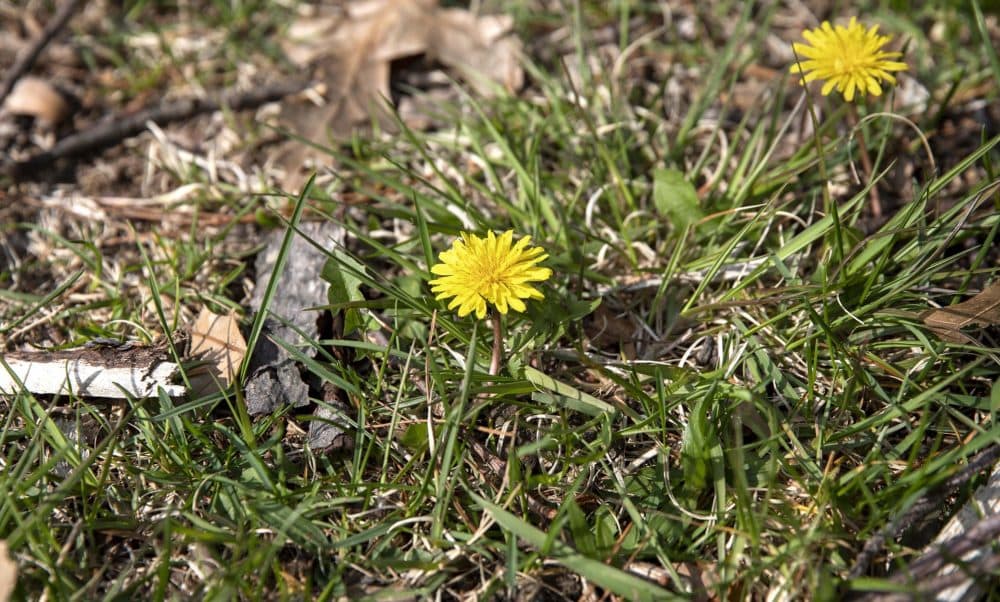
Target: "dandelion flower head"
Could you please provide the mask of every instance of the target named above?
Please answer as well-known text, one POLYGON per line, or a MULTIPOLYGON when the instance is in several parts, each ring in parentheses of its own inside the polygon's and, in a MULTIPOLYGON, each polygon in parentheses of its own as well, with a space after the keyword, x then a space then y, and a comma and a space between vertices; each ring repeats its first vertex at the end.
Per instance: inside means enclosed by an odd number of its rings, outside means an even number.
POLYGON ((530 246, 530 236, 525 236, 513 244, 513 231, 507 231, 497 237, 491 230, 484 239, 464 231, 450 249, 439 254, 440 262, 431 268, 431 272, 439 277, 430 281, 431 289, 438 300, 454 297, 448 305, 449 310, 458 307, 458 316, 463 317, 474 311, 479 320, 485 318, 488 303, 505 315, 509 308, 519 312, 526 310, 524 299, 543 299, 544 295, 531 284, 544 281, 552 275, 551 269, 536 265, 548 257, 542 248, 530 246))
POLYGON ((908 69, 906 63, 895 61, 903 53, 883 51, 882 47, 891 40, 890 36, 877 35, 877 25, 867 29, 852 17, 847 27, 839 25, 831 26, 829 22, 823 22, 819 28, 804 31, 802 35, 809 44, 793 43, 793 50, 802 60, 791 67, 791 72, 804 76, 801 82, 806 83, 817 79, 825 81, 820 93, 827 95, 835 88, 842 93, 846 101, 852 102, 856 92, 878 96, 882 93, 881 81, 885 81, 894 84, 896 80, 890 72, 908 69))

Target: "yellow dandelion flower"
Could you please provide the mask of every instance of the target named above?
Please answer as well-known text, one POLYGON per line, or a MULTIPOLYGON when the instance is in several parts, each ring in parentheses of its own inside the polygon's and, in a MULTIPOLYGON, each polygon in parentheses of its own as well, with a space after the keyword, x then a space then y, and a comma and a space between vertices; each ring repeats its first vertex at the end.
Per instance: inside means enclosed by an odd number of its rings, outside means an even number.
POLYGON ((530 246, 530 236, 525 236, 512 245, 514 231, 507 231, 498 237, 491 230, 484 239, 464 231, 450 249, 440 253, 440 262, 431 268, 431 272, 441 277, 429 281, 437 300, 455 297, 448 305, 449 310, 458 307, 458 316, 464 317, 474 310, 479 319, 486 317, 487 303, 493 305, 502 314, 506 314, 509 308, 522 313, 526 308, 523 300, 528 298, 543 299, 543 294, 529 283, 546 281, 552 274, 551 269, 536 265, 548 257, 542 248, 530 246))
POLYGON ((891 37, 877 34, 878 25, 866 30, 853 16, 847 26, 831 26, 829 22, 823 22, 819 28, 804 31, 802 35, 809 44, 794 43, 793 48, 796 54, 804 59, 791 67, 791 72, 804 76, 803 84, 817 79, 825 80, 821 93, 826 96, 835 88, 842 93, 846 101, 852 102, 856 92, 878 96, 882 93, 881 81, 885 81, 894 84, 896 80, 890 72, 908 69, 906 63, 895 61, 903 53, 883 51, 882 47, 890 41, 891 37))

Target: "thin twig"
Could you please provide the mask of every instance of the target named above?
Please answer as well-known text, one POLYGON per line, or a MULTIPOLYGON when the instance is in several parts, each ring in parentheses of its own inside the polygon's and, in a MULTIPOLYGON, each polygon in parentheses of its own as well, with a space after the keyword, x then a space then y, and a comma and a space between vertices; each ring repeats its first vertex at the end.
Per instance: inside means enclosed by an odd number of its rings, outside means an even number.
POLYGON ((148 122, 163 124, 187 119, 199 114, 210 113, 225 107, 235 111, 253 108, 303 90, 308 84, 304 81, 287 81, 277 84, 239 92, 232 91, 224 93, 217 99, 206 98, 186 99, 143 110, 133 114, 112 116, 87 129, 62 139, 50 149, 39 153, 25 160, 3 165, 3 173, 20 180, 26 179, 35 173, 59 160, 94 152, 114 145, 125 139, 139 134, 146 130, 148 122))
POLYGON ((975 455, 961 471, 954 475, 922 498, 903 514, 891 521, 865 543, 848 575, 850 579, 861 577, 868 569, 872 561, 882 550, 888 540, 894 539, 915 521, 941 505, 945 499, 977 475, 991 466, 1000 458, 1000 445, 992 445, 975 455))

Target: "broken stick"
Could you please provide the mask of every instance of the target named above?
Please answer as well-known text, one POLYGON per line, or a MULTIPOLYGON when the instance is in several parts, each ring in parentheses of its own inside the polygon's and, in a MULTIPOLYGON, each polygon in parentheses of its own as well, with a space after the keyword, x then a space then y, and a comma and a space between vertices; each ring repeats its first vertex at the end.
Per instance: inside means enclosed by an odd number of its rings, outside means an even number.
POLYGON ((112 115, 89 128, 66 137, 55 144, 51 149, 40 152, 24 160, 3 164, 2 173, 19 180, 24 180, 60 159, 74 157, 104 149, 145 131, 149 122, 161 125, 190 118, 199 114, 212 112, 225 108, 235 111, 253 108, 301 91, 309 84, 303 81, 290 81, 246 91, 224 93, 218 98, 189 98, 147 109, 128 115, 112 115))
POLYGON ((162 347, 96 347, 49 352, 9 353, 0 358, 0 394, 12 394, 22 391, 40 395, 74 395, 83 397, 124 398, 142 398, 157 397, 161 388, 169 397, 180 397, 186 394, 186 388, 174 382, 179 370, 178 364, 168 361, 168 355, 162 347))

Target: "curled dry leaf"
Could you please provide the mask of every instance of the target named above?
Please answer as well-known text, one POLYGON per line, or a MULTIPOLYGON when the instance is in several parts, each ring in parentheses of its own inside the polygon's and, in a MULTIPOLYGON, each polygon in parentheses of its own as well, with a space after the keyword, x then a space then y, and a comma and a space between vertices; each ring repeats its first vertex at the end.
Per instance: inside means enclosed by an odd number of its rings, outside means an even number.
POLYGON ((970 326, 984 326, 1000 324, 1000 280, 971 298, 958 304, 934 310, 926 314, 923 318, 923 322, 936 334, 944 340, 959 343, 975 343, 975 339, 961 332, 961 329, 970 326))
POLYGON ((4 109, 11 114, 32 116, 49 126, 57 125, 69 115, 69 105, 63 96, 53 85, 42 79, 35 77, 24 77, 18 82, 4 102, 4 109))
POLYGON ((434 18, 441 33, 430 36, 428 52, 431 56, 460 73, 478 93, 488 96, 492 95, 495 84, 499 84, 509 92, 518 91, 524 84, 524 76, 520 64, 521 43, 517 38, 510 35, 514 19, 504 15, 477 16, 464 9, 438 9, 434 18))
POLYGON ((188 371, 193 396, 200 396, 223 391, 233 384, 247 351, 246 342, 239 330, 235 312, 220 316, 203 307, 191 330, 190 356, 203 363, 188 371))
MULTIPOLYGON (((498 86, 512 92, 522 87, 524 78, 520 63, 521 42, 510 33, 513 19, 503 16, 478 16, 463 9, 441 9, 436 0, 366 0, 346 3, 336 13, 315 15, 292 24, 282 45, 287 57, 302 67, 314 67, 319 84, 306 101, 285 104, 281 118, 301 135, 316 142, 327 143, 326 137, 341 138, 350 135, 353 129, 377 121, 383 127, 393 129, 394 123, 386 110, 386 99, 390 98, 390 63, 403 58, 423 56, 436 60, 462 78, 481 95, 492 94, 498 86)), ((301 157, 293 157, 289 164, 300 161, 301 157)))
POLYGON ((16 585, 17 577, 17 565, 15 561, 10 558, 7 542, 0 539, 0 602, 6 602, 10 599, 16 585))

